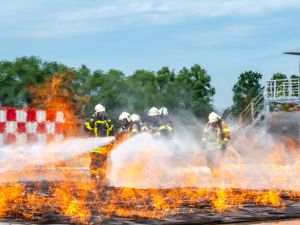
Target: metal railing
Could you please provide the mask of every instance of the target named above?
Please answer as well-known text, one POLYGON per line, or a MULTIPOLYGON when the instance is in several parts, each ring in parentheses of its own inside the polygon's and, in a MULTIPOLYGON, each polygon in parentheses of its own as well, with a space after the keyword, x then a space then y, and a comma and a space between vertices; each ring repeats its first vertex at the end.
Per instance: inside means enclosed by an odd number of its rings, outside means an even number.
POLYGON ((260 118, 260 117, 265 115, 269 113, 269 103, 277 103, 281 104, 288 103, 293 103, 300 104, 300 87, 299 82, 300 84, 299 78, 294 79, 269 80, 266 85, 263 89, 259 94, 259 95, 252 99, 250 103, 239 115, 240 119, 243 121, 252 121, 252 124, 255 124, 260 118))
POLYGON ((264 91, 264 96, 265 100, 269 102, 288 103, 295 103, 300 102, 300 93, 299 78, 295 78, 297 79, 289 79, 271 80, 267 81, 267 84, 264 91))
POLYGON ((239 115, 240 119, 244 120, 253 121, 262 110, 263 110, 264 106, 264 97, 262 92, 260 92, 259 95, 252 99, 250 103, 239 115))

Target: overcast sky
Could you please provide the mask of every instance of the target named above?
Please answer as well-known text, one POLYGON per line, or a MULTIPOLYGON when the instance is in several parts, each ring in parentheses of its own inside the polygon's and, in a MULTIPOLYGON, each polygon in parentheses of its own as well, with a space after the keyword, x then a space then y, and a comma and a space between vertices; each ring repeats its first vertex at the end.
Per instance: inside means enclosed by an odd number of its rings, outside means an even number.
POLYGON ((298 73, 298 58, 281 54, 285 50, 300 50, 300 0, 160 0, 12 0, 0 0, 0 59, 12 60, 17 57, 35 55, 45 60, 55 60, 73 67, 78 67, 83 64, 93 69, 107 70, 111 68, 122 70, 127 76, 137 69, 157 70, 164 66, 168 66, 178 72, 183 66, 189 67, 196 63, 204 67, 212 77, 212 82, 217 90, 214 103, 220 109, 230 105, 232 101, 232 87, 240 74, 246 70, 261 72, 264 76, 264 81, 270 78, 273 73, 280 72, 290 75, 298 73))

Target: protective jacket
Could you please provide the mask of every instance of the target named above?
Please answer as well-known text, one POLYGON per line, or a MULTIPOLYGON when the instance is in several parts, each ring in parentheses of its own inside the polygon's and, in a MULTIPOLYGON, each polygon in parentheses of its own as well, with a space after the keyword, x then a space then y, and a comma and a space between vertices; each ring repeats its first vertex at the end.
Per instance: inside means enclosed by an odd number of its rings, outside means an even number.
POLYGON ((217 124, 216 126, 212 126, 209 122, 206 126, 204 130, 204 135, 203 140, 206 141, 214 142, 223 149, 226 149, 227 143, 229 142, 230 138, 230 131, 227 125, 222 119, 218 119, 217 124))
POLYGON ((105 115, 97 116, 99 115, 94 115, 92 118, 84 123, 84 129, 89 132, 92 132, 95 137, 104 137, 111 136, 113 132, 113 126, 111 120, 105 115))
POLYGON ((155 137, 171 137, 173 133, 173 127, 169 124, 164 124, 160 125, 154 134, 155 137))

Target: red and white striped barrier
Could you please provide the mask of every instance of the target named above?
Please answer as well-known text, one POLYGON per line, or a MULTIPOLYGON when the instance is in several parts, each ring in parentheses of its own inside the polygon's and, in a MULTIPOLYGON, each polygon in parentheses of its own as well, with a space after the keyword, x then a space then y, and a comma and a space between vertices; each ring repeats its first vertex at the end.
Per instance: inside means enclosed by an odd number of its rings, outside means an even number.
POLYGON ((21 144, 41 142, 48 142, 54 140, 62 140, 64 137, 62 127, 62 125, 65 121, 63 112, 55 112, 42 110, 32 109, 26 109, 10 108, 0 107, 0 145, 9 144, 21 144))

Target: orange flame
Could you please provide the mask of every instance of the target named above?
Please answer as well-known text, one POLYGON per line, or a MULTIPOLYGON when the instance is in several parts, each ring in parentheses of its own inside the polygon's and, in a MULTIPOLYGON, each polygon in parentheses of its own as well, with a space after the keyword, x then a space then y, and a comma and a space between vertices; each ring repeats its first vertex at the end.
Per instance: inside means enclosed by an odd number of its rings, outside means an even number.
POLYGON ((64 118, 65 122, 60 124, 60 128, 64 134, 69 136, 76 135, 80 133, 80 123, 79 118, 74 115, 80 113, 80 109, 83 102, 87 103, 90 100, 86 97, 82 97, 78 96, 72 83, 74 79, 72 70, 68 69, 65 73, 59 73, 54 75, 47 81, 42 84, 43 85, 32 86, 29 88, 30 92, 34 95, 33 101, 30 106, 33 107, 45 109, 47 110, 47 116, 51 117, 55 117, 55 112, 62 111, 64 114, 64 118))

